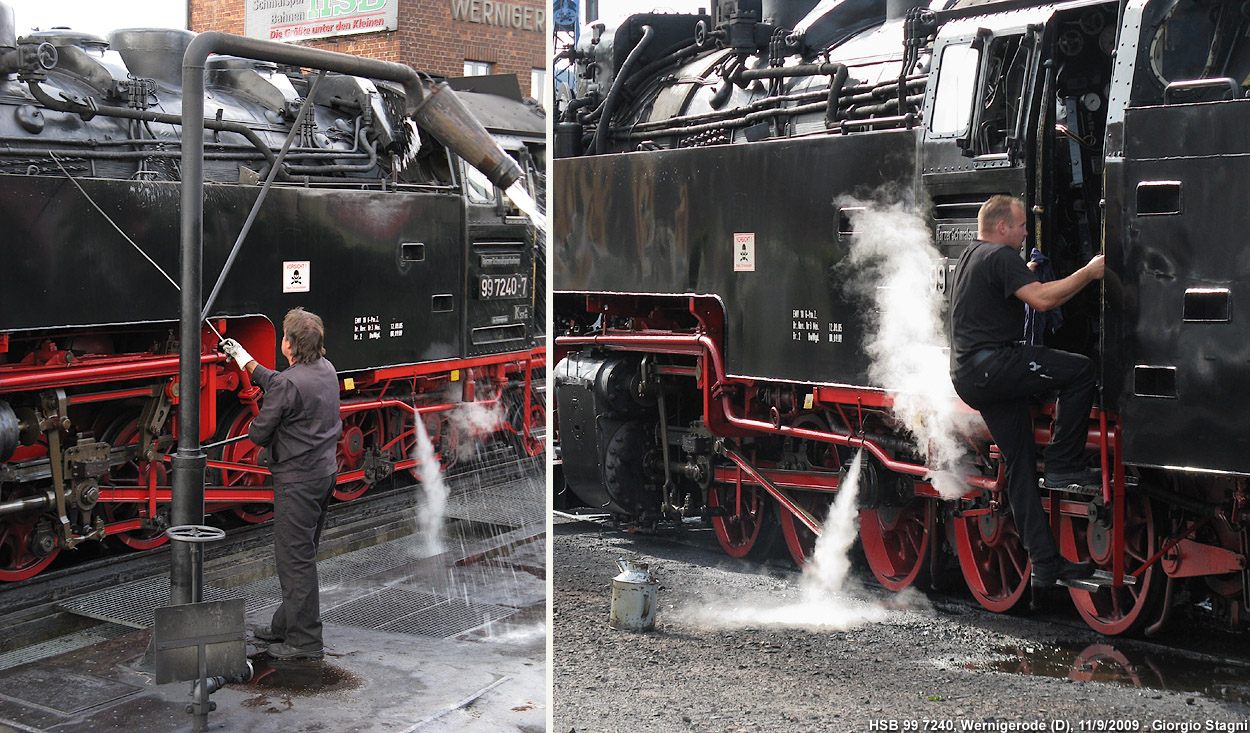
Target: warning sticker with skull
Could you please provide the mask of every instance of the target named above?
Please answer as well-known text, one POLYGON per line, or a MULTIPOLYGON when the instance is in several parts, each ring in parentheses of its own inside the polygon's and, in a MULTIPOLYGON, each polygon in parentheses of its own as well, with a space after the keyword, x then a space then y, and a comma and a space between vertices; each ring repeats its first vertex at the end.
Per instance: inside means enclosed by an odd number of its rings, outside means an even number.
POLYGON ((755 272, 755 233, 734 233, 734 272, 755 272))
POLYGON ((283 261, 283 293, 291 293, 310 292, 310 261, 283 261))

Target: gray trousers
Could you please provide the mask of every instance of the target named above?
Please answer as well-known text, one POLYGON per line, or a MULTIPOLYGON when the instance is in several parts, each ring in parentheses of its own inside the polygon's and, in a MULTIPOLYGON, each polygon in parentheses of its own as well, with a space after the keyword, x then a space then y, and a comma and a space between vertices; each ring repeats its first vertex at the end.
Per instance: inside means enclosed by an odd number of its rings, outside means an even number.
POLYGON ((318 574, 316 565, 318 544, 325 524, 328 506, 336 476, 332 475, 324 478, 302 482, 274 482, 274 534, 276 566, 282 593, 282 602, 272 616, 271 630, 282 637, 286 645, 302 649, 323 649, 322 624, 320 617, 318 574))

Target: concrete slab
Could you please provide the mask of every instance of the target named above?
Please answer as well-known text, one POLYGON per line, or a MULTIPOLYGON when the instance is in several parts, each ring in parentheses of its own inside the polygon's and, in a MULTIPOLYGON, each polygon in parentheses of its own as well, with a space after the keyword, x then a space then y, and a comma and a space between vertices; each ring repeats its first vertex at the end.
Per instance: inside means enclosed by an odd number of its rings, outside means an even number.
MULTIPOLYGON (((209 730, 251 733, 285 733, 303 731, 544 732, 546 718, 545 535, 526 529, 457 541, 455 549, 435 556, 421 556, 419 537, 406 537, 342 556, 338 563, 354 567, 323 586, 321 598, 327 648, 323 662, 272 662, 264 653, 265 645, 248 641, 248 654, 257 670, 252 682, 228 685, 211 696, 218 708, 209 714, 209 730), (400 558, 380 563, 382 556, 400 558)), ((134 733, 192 730, 190 683, 154 684, 155 669, 144 659, 152 630, 141 629, 0 671, 0 731, 88 731, 119 730, 134 733)), ((249 584, 248 630, 269 622, 272 595, 255 591, 273 580, 249 584)), ((119 598, 116 603, 145 605, 140 615, 151 616, 145 596, 119 598)), ((228 590, 240 596, 242 585, 228 590)))
MULTIPOLYGON (((210 730, 273 733, 300 731, 514 731, 532 733, 545 730, 545 632, 540 626, 473 641, 431 638, 326 624, 327 653, 323 662, 272 663, 257 645, 248 645, 257 674, 250 683, 228 685, 211 696, 218 708, 209 715, 210 730)), ((191 729, 189 683, 152 684, 153 671, 142 664, 151 631, 139 630, 120 638, 5 671, 0 683, 0 726, 22 731, 83 731, 124 730, 130 733, 158 733, 191 729)))

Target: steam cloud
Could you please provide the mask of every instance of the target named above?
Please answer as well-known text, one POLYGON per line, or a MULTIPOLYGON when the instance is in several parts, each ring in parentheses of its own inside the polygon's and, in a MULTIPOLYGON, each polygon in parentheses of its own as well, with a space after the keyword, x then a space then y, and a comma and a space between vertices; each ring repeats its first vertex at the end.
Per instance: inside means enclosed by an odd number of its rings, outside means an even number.
POLYGON ((829 631, 841 631, 884 620, 888 612, 883 605, 857 599, 842 591, 850 570, 849 551, 857 535, 857 498, 862 452, 857 452, 845 479, 841 484, 812 555, 811 561, 805 568, 800 582, 801 596, 797 603, 778 606, 764 599, 751 599, 741 605, 726 607, 723 602, 718 605, 697 610, 694 615, 703 622, 713 626, 735 628, 754 626, 771 626, 829 631))
POLYGON ((441 554, 445 548, 442 540, 441 529, 445 518, 448 490, 443 478, 438 458, 421 416, 415 420, 416 446, 414 450, 422 485, 424 500, 418 512, 417 522, 424 541, 425 555, 430 556, 441 554))
POLYGON ((863 276, 852 279, 847 289, 873 303, 864 346, 870 360, 869 379, 895 395, 894 412, 906 430, 914 436, 932 471, 930 481, 944 499, 955 500, 967 490, 963 481, 966 435, 980 418, 956 411, 957 399, 949 375, 943 299, 934 284, 934 265, 942 256, 933 246, 923 217, 903 204, 880 204, 844 199, 837 202, 839 206, 864 208, 852 217, 855 232, 847 262, 863 276))

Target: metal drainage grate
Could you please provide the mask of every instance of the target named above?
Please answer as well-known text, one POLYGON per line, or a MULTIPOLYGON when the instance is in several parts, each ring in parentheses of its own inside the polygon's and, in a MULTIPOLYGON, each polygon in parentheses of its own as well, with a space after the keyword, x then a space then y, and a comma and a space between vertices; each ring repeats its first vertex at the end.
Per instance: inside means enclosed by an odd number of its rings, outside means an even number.
POLYGON ((109 623, 103 623, 91 628, 0 654, 0 670, 5 670, 25 664, 71 652, 104 641, 115 639, 133 631, 131 627, 109 623))
POLYGON ((389 587, 380 589, 367 595, 352 600, 323 613, 323 621, 361 628, 378 629, 401 618, 423 610, 437 604, 439 599, 431 593, 407 590, 400 588, 389 587))
MULTIPOLYGON (((168 606, 170 598, 170 582, 168 577, 155 577, 121 585, 62 601, 57 605, 64 610, 81 615, 140 629, 153 627, 154 608, 168 606)), ((204 601, 223 600, 240 597, 239 589, 225 589, 206 584, 203 590, 204 601)), ((257 599, 245 597, 251 609, 257 608, 257 599)))
POLYGON ((508 617, 517 613, 517 609, 450 598, 445 598, 435 605, 384 624, 378 629, 383 631, 443 638, 455 636, 508 617))
POLYGON ((517 609, 440 596, 431 593, 396 587, 386 587, 334 608, 323 614, 323 622, 390 632, 444 638, 454 636, 515 614, 517 609))
POLYGON ((322 587, 360 579, 377 573, 394 569, 416 561, 417 557, 412 550, 412 537, 402 537, 394 540, 340 555, 318 563, 318 575, 322 587))
POLYGON ((476 522, 512 527, 520 527, 545 523, 546 504, 545 486, 538 477, 515 480, 503 485, 478 485, 453 494, 448 498, 446 511, 448 516, 476 522))

